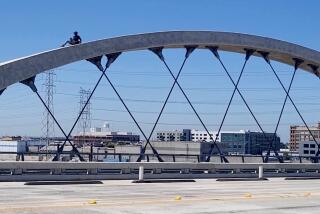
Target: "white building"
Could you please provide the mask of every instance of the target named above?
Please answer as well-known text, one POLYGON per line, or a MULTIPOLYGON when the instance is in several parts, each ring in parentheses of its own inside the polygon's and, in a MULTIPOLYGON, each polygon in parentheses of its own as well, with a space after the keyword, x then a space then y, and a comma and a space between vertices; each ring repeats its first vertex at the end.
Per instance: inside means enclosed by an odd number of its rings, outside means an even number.
POLYGON ((301 156, 314 157, 316 154, 318 150, 318 147, 314 141, 301 141, 297 143, 299 144, 298 147, 299 155, 301 156))
MULTIPOLYGON (((201 141, 209 142, 215 140, 217 132, 215 131, 209 131, 209 134, 205 131, 201 131, 193 129, 191 131, 191 140, 195 142, 203 142, 201 141), (208 135, 210 134, 210 136, 208 135), (211 138, 212 136, 212 140, 211 138)), ((221 141, 218 139, 220 139, 218 136, 217 142, 221 141)))
MULTIPOLYGON (((156 133, 156 137, 157 141, 184 141, 203 142, 208 142, 212 141, 210 138, 210 134, 213 139, 213 141, 216 137, 216 133, 218 132, 213 131, 209 131, 209 135, 206 131, 201 131, 193 129, 192 130, 188 129, 184 129, 183 131, 178 130, 170 131, 159 131, 156 133)), ((219 137, 218 140, 216 141, 219 141, 219 137)))
POLYGON ((181 141, 183 137, 183 131, 173 130, 175 131, 158 131, 156 134, 157 141, 181 141))
POLYGON ((202 130, 202 131, 197 130, 193 129, 191 131, 192 141, 196 142, 200 141, 204 141, 209 142, 213 140, 217 137, 216 143, 217 142, 221 142, 221 136, 225 134, 243 134, 247 132, 243 130, 237 131, 220 131, 218 138, 217 136, 216 136, 218 132, 216 131, 209 131, 210 134, 212 138, 211 140, 210 137, 207 132, 202 130))
MULTIPOLYGON (((217 131, 209 131, 208 135, 207 131, 201 130, 191 129, 193 130, 188 129, 184 129, 183 131, 178 130, 170 131, 158 131, 156 134, 156 140, 159 141, 183 141, 204 142, 211 142, 215 140, 217 136, 217 131)), ((245 133, 245 131, 241 130, 239 131, 221 131, 216 141, 217 142, 221 142, 221 134, 226 133, 234 133, 232 134, 241 133, 245 133)))
POLYGON ((27 151, 27 142, 25 141, 20 141, 22 140, 16 141, 11 141, 1 140, 0 143, 0 152, 8 152, 23 153, 27 151))

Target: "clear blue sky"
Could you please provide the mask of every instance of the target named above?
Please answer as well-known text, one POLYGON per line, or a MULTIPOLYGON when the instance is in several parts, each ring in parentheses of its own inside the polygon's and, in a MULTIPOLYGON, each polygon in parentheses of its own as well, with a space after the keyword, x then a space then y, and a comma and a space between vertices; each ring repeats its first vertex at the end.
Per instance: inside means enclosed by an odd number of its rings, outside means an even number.
MULTIPOLYGON (((55 48, 62 44, 75 30, 79 31, 84 41, 89 41, 122 35, 158 31, 181 30, 205 30, 238 32, 259 35, 283 40, 320 50, 320 28, 318 27, 320 3, 316 0, 304 2, 296 0, 287 1, 271 0, 267 1, 245 0, 240 1, 212 0, 205 1, 167 0, 158 1, 146 0, 125 1, 121 0, 113 1, 34 1, 3 0, 1 4, 0 23, 1 23, 0 62, 55 48)), ((166 96, 172 83, 172 79, 157 58, 147 50, 123 54, 110 70, 110 76, 134 113, 148 134, 153 123, 161 106, 161 102, 166 96)), ((192 56, 181 76, 181 84, 201 114, 210 129, 216 129, 221 120, 223 111, 232 92, 232 85, 223 73, 221 67, 207 50, 197 50, 192 56)), ((242 81, 240 87, 266 131, 272 132, 285 95, 265 64, 261 59, 254 57, 249 63, 242 81)), ((19 83, 9 87, 0 98, 0 135, 41 135, 43 107, 30 90, 19 83)), ((73 64, 56 69, 56 93, 54 99, 55 113, 67 131, 79 110, 79 93, 80 86, 86 89, 92 88, 99 75, 95 68, 86 62, 78 62, 73 64)), ((113 130, 125 130, 139 133, 107 83, 103 80, 92 101, 92 124, 99 127, 103 121, 109 121, 113 130)), ((317 92, 320 88, 318 79, 306 72, 299 71, 293 86, 292 96, 310 125, 316 123, 319 119, 320 97, 317 92)), ((166 130, 189 128, 203 129, 194 115, 188 115, 191 110, 176 87, 157 129, 166 130)), ((223 130, 258 129, 239 97, 237 94, 223 130)), ((288 142, 289 124, 302 124, 294 110, 288 102, 279 131, 283 142, 288 142)), ((235 79, 243 62, 243 55, 222 53, 223 58, 235 79)), ((165 50, 166 59, 176 72, 183 58, 183 50, 165 50)), ((292 72, 292 67, 274 63, 286 86, 292 72)), ((42 93, 43 74, 37 77, 37 85, 42 93)), ((56 135, 61 136, 60 132, 56 127, 56 135)))

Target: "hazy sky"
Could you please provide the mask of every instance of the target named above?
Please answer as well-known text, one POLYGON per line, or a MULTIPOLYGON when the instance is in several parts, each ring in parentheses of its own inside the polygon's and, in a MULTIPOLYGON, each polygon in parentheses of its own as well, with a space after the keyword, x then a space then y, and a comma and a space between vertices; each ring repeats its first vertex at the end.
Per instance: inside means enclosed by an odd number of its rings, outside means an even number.
MULTIPOLYGON (((318 26, 319 15, 318 10, 320 5, 319 1, 272 1, 244 0, 240 1, 214 0, 202 1, 170 0, 154 1, 150 0, 84 1, 34 1, 3 0, 0 5, 1 9, 0 18, 1 33, 0 48, 0 62, 59 47, 76 29, 82 37, 84 42, 123 35, 148 32, 178 30, 201 30, 238 32, 264 36, 288 41, 320 51, 320 30, 318 26)), ((123 53, 110 69, 109 76, 148 135, 160 109, 173 81, 159 60, 149 51, 123 53)), ((210 130, 216 130, 221 120, 232 90, 232 85, 219 64, 208 50, 197 50, 190 57, 180 78, 180 83, 192 101, 210 130)), ((261 58, 253 57, 249 62, 239 87, 266 131, 273 132, 285 94, 265 63, 261 58)), ((0 135, 42 135, 43 109, 40 102, 30 89, 20 84, 16 84, 9 87, 0 98, 0 135)), ((55 69, 55 85, 54 106, 55 114, 67 133, 79 110, 79 88, 92 89, 100 74, 95 67, 86 62, 79 62, 55 69)), ((108 121, 112 130, 118 130, 139 132, 104 78, 92 99, 92 126, 101 126, 104 121, 108 121)), ((299 70, 292 88, 292 96, 307 122, 313 126, 319 119, 319 80, 309 73, 299 70)), ((156 130, 170 130, 186 128, 203 129, 176 86, 156 130)), ((258 130, 257 126, 248 112, 237 93, 222 130, 238 130, 243 129, 258 130)), ((288 101, 278 132, 284 142, 288 142, 289 124, 301 124, 302 122, 288 101)), ((220 53, 235 80, 239 74, 243 61, 244 55, 230 53, 220 53)), ((183 59, 184 50, 164 50, 165 58, 176 74, 183 59)), ((287 87, 294 68, 278 63, 274 63, 276 70, 287 87)), ((42 95, 44 75, 38 75, 36 83, 42 95)), ((63 136, 56 127, 55 132, 57 136, 63 136)))

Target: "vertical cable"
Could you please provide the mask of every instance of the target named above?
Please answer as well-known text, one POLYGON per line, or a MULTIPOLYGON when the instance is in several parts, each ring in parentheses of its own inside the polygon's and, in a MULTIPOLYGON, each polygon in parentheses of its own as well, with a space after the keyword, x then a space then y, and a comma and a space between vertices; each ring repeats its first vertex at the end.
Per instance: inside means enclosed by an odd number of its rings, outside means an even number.
POLYGON ((83 157, 81 156, 79 151, 78 150, 71 142, 69 138, 66 134, 65 132, 53 114, 45 103, 44 101, 38 92, 37 91, 35 92, 38 97, 49 113, 57 125, 58 127, 61 131, 69 143, 72 147, 73 150, 79 158, 81 162, 82 161, 85 161, 83 157))
MULTIPOLYGON (((273 144, 276 138, 276 135, 281 118, 286 104, 291 88, 296 72, 300 64, 304 62, 303 61, 299 59, 293 58, 295 59, 293 59, 295 63, 294 70, 288 89, 288 94, 286 94, 281 110, 278 118, 276 126, 274 132, 273 136, 272 141, 269 145, 269 146, 266 157, 265 158, 265 162, 268 162, 268 159, 270 155, 270 151, 273 146, 273 144)), ((274 150, 276 150, 275 146, 274 145, 274 150)))
POLYGON ((68 134, 64 142, 57 152, 56 156, 54 157, 53 161, 56 161, 63 150, 67 140, 68 140, 71 134, 80 118, 83 112, 90 101, 90 100, 94 93, 101 80, 107 69, 107 67, 102 71, 103 73, 99 78, 93 89, 86 102, 82 108, 79 114, 68 134))
MULTIPOLYGON (((265 132, 254 114, 244 97, 241 92, 236 85, 236 84, 230 74, 228 70, 225 66, 221 59, 217 50, 218 50, 218 47, 206 47, 213 53, 220 63, 223 68, 223 69, 229 78, 232 83, 235 87, 240 96, 250 113, 253 118, 261 131, 263 133, 264 139, 267 139, 266 133, 265 132)), ((275 152, 277 159, 278 157, 279 162, 282 162, 282 160, 278 153, 276 152, 275 152)))
MULTIPOLYGON (((186 62, 186 61, 190 55, 195 49, 197 47, 186 47, 186 53, 182 64, 180 67, 179 71, 177 75, 174 79, 174 83, 173 83, 167 96, 164 102, 156 120, 150 133, 147 142, 149 142, 151 145, 150 140, 155 129, 161 116, 166 105, 176 84, 179 77, 183 69, 186 62)), ((137 162, 140 162, 142 158, 145 153, 145 152, 147 145, 148 144, 145 144, 139 157, 137 160, 137 162)), ((156 54, 158 55, 157 52, 156 54)))
MULTIPOLYGON (((129 114, 140 131, 144 137, 147 142, 145 143, 148 144, 148 139, 146 135, 135 118, 129 109, 120 95, 109 78, 105 73, 104 75, 105 77, 114 91, 125 108, 129 114)), ((158 158, 159 162, 163 162, 163 160, 160 156, 155 148, 150 144, 150 146, 153 152, 156 156, 158 158)))
MULTIPOLYGON (((186 99, 188 103, 197 117, 207 133, 211 140, 214 141, 213 138, 210 133, 206 126, 202 120, 200 116, 194 107, 192 103, 186 94, 181 86, 177 80, 176 83, 182 93, 186 99)), ((173 73, 172 71, 166 62, 166 61, 163 56, 161 50, 162 52, 162 48, 158 48, 151 50, 154 52, 158 55, 160 59, 164 64, 166 68, 172 77, 173 78, 175 79, 176 78, 173 73)), ((228 161, 226 157, 225 157, 216 143, 213 143, 214 147, 215 145, 216 147, 221 159, 221 162, 225 162, 228 163, 228 161)))
POLYGON ((56 124, 57 124, 59 128, 65 136, 68 141, 71 145, 73 149, 73 150, 77 155, 81 161, 85 161, 84 160, 77 149, 71 142, 64 131, 59 123, 56 119, 55 117, 49 108, 45 103, 44 101, 38 92, 38 90, 35 84, 35 80, 36 76, 34 76, 19 82, 21 83, 28 86, 38 97, 49 113, 54 120, 56 124))
POLYGON ((62 145, 58 150, 56 155, 53 160, 54 161, 58 160, 60 154, 63 150, 66 142, 69 138, 72 132, 76 125, 82 114, 89 102, 101 80, 106 71, 109 67, 116 59, 121 53, 115 53, 113 54, 107 55, 108 60, 105 68, 104 70, 101 64, 101 62, 102 56, 98 56, 87 60, 97 66, 97 67, 102 73, 100 77, 95 85, 93 90, 87 100, 85 104, 82 108, 77 118, 67 136, 66 139, 62 145))
POLYGON ((275 70, 272 65, 268 57, 269 53, 267 52, 259 52, 265 60, 271 69, 272 73, 273 72, 281 86, 285 92, 296 111, 306 127, 309 133, 318 147, 318 151, 316 155, 316 157, 318 157, 320 153, 319 143, 317 141, 310 129, 300 112, 292 99, 288 92, 285 88, 281 80, 275 71, 275 70))
MULTIPOLYGON (((221 122, 217 133, 214 142, 216 142, 218 137, 220 133, 226 117, 228 113, 230 107, 235 94, 237 88, 240 81, 245 68, 248 61, 250 57, 255 51, 256 50, 246 49, 246 55, 245 60, 242 67, 240 74, 237 81, 230 99, 224 114, 223 118, 221 122)), ((211 149, 208 156, 206 160, 206 162, 210 162, 211 157, 213 152, 213 148, 211 148, 211 149)), ((214 52, 218 50, 216 49, 215 49, 214 52)), ((215 53, 214 53, 215 55, 217 54, 215 53)))

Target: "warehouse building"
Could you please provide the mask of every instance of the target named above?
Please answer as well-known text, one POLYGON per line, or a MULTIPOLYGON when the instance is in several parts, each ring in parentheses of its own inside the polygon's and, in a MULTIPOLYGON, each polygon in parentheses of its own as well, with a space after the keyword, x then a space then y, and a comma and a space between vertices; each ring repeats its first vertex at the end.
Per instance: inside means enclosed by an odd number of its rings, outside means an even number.
POLYGON ((80 133, 76 135, 73 136, 73 140, 75 144, 80 146, 85 145, 92 144, 95 146, 103 146, 104 143, 110 143, 108 142, 117 143, 136 143, 140 141, 140 136, 136 135, 131 132, 109 131, 103 131, 100 129, 94 128, 96 129, 91 129, 90 132, 80 133))
MULTIPOLYGON (((155 142, 151 142, 152 146, 155 148, 162 159, 168 162, 172 162, 174 161, 181 162, 186 161, 191 162, 205 161, 206 156, 210 153, 211 148, 213 147, 213 151, 212 155, 219 154, 215 146, 214 148, 212 143, 208 143, 206 142, 200 143, 189 141, 182 141, 168 142, 159 141, 155 142)), ((142 149, 145 145, 145 142, 141 145, 115 145, 115 154, 122 153, 129 155, 122 155, 122 161, 136 161, 141 153, 142 149)), ((150 159, 150 161, 157 161, 157 158, 153 154, 152 148, 148 145, 145 152, 146 156, 144 157, 150 159)), ((217 143, 220 149, 224 153, 226 153, 227 145, 222 143, 217 143)), ((115 159, 118 160, 119 156, 114 156, 115 159)))
MULTIPOLYGON (((47 144, 46 143, 45 141, 36 140, 27 138, 17 137, 4 137, 0 139, 0 153, 2 153, 0 156, 0 161, 12 161, 19 160, 21 156, 22 153, 27 153, 30 149, 37 148, 36 152, 37 151, 38 151, 47 144)), ((38 157, 32 158, 31 156, 24 160, 39 160, 39 158, 38 157)))

